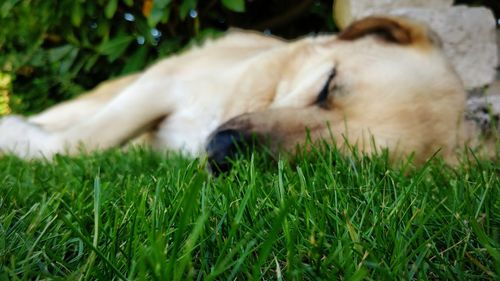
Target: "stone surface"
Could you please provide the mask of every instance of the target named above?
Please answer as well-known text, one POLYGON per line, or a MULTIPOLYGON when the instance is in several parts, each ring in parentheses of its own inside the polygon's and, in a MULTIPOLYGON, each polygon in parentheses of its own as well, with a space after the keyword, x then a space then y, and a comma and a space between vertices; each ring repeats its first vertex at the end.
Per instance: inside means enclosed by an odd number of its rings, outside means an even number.
POLYGON ((349 0, 351 9, 351 13, 355 19, 357 15, 361 14, 368 10, 375 9, 391 10, 399 8, 406 8, 410 7, 419 8, 417 7, 435 9, 448 8, 452 6, 454 1, 452 0, 374 0, 349 0))
POLYGON ((474 121, 475 125, 479 128, 484 135, 500 134, 500 126, 498 126, 500 119, 500 81, 495 81, 485 95, 470 97, 467 101, 467 105, 465 115, 467 120, 474 121))
POLYGON ((335 17, 338 25, 342 28, 346 27, 354 19, 359 18, 359 16, 369 10, 375 9, 388 10, 405 7, 421 7, 438 9, 452 7, 454 0, 335 0, 335 17))
POLYGON ((389 10, 380 7, 371 9, 358 14, 357 18, 375 14, 387 14, 404 16, 418 20, 428 24, 439 36, 443 43, 443 47, 444 51, 451 61, 456 70, 462 79, 466 88, 470 89, 487 85, 494 81, 496 74, 496 68, 498 64, 498 52, 496 34, 496 21, 491 10, 481 7, 453 6, 455 7, 441 9, 429 8, 400 8, 389 10))
MULTIPOLYGON (((485 91, 485 95, 488 96, 496 96, 500 97, 500 80, 496 80, 490 85, 489 86, 487 90, 485 91)), ((500 105, 499 106, 500 108, 500 105)))

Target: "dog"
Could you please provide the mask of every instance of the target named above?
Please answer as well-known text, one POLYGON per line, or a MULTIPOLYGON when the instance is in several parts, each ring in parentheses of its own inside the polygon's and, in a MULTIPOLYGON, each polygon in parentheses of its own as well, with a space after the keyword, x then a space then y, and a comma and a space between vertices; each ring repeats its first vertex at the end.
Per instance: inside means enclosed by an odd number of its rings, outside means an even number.
POLYGON ((355 22, 338 35, 323 35, 288 41, 247 31, 235 30, 178 55, 161 60, 144 71, 106 82, 78 98, 62 103, 31 117, 7 116, 0 120, 0 152, 14 154, 24 159, 50 158, 56 154, 80 154, 82 146, 87 152, 119 146, 129 143, 141 143, 160 150, 178 150, 193 156, 208 155, 211 164, 223 167, 227 166, 227 158, 235 153, 235 147, 245 146, 251 139, 264 140, 271 151, 290 151, 307 140, 328 140, 340 149, 353 146, 367 155, 386 148, 393 159, 413 155, 415 163, 422 163, 437 152, 450 162, 455 161, 457 149, 473 143, 479 133, 477 128, 465 119, 466 94, 460 80, 441 51, 439 40, 433 32, 423 24, 399 17, 373 16, 355 22))

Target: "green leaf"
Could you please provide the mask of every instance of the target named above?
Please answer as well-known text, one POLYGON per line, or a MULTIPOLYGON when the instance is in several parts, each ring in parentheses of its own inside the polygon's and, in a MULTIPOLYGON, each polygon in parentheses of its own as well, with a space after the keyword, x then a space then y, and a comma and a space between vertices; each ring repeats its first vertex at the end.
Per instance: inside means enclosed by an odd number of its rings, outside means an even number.
POLYGON ((20 0, 6 0, 0 7, 0 15, 3 19, 4 18, 11 13, 10 12, 19 1, 20 3, 20 0))
POLYGON ((78 27, 81 25, 82 20, 84 16, 84 10, 82 6, 82 3, 75 1, 73 6, 73 10, 71 14, 71 24, 72 22, 73 26, 78 27))
POLYGON ((170 8, 168 5, 170 4, 171 0, 157 0, 153 2, 153 7, 150 15, 149 16, 147 20, 150 27, 153 27, 157 25, 160 21, 164 23, 168 22, 170 14, 170 8))
POLYGON ((131 57, 127 59, 127 62, 125 66, 121 72, 122 74, 126 74, 134 72, 143 68, 147 61, 148 48, 144 47, 146 46, 140 46, 131 57))
POLYGON ((98 51, 100 54, 108 56, 108 60, 112 62, 122 55, 130 44, 134 39, 134 37, 127 35, 121 35, 123 36, 118 36, 108 41, 103 42, 98 48, 98 51))
POLYGON ((184 20, 189 12, 191 10, 196 8, 197 0, 184 0, 181 5, 179 11, 179 15, 182 21, 183 20, 184 20))
POLYGON ((96 31, 97 34, 102 38, 108 38, 110 33, 110 21, 102 20, 101 19, 98 23, 98 27, 96 31))
POLYGON ((243 0, 221 0, 223 6, 232 11, 237 12, 244 12, 245 10, 245 1, 243 0))
POLYGON ((131 7, 133 4, 133 0, 124 0, 124 2, 127 6, 131 7))
POLYGON ((93 55, 87 58, 84 65, 84 70, 87 72, 91 69, 93 68, 100 56, 99 54, 93 54, 93 55))
POLYGON ((105 9, 105 14, 106 18, 111 19, 114 15, 117 9, 118 4, 118 0, 110 0, 106 6, 105 9))
POLYGON ((153 27, 157 25, 160 21, 164 23, 168 22, 170 15, 170 7, 162 8, 153 7, 152 11, 150 15, 147 20, 150 27, 153 27))
POLYGON ((65 45, 48 50, 48 56, 49 60, 51 63, 60 61, 71 52, 74 48, 74 46, 73 46, 69 44, 65 45))
POLYGON ((153 4, 154 7, 161 8, 165 8, 169 3, 170 5, 171 0, 155 0, 153 4))
POLYGON ((73 47, 71 51, 61 62, 61 64, 59 68, 59 73, 64 74, 68 72, 73 65, 78 54, 79 50, 78 48, 74 47, 73 47))

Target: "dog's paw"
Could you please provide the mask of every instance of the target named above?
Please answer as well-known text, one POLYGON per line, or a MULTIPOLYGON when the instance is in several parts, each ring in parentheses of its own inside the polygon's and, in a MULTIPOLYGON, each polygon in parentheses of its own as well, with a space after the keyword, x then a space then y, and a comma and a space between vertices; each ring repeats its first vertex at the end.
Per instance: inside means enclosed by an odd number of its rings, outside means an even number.
POLYGON ((13 154, 19 157, 27 159, 38 158, 51 158, 56 153, 62 151, 62 145, 54 135, 45 131, 36 125, 28 122, 27 120, 19 116, 8 116, 0 119, 0 154, 13 154))
POLYGON ((500 133, 500 96, 489 96, 485 97, 473 97, 468 100, 467 105, 466 117, 467 119, 475 122, 476 126, 480 129, 483 134, 488 135, 497 133, 500 133))

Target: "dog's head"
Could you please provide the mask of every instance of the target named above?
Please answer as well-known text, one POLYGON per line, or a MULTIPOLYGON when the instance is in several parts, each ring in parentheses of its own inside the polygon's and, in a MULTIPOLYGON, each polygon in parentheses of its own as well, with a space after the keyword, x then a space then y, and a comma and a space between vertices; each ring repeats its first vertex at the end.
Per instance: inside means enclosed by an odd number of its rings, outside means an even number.
POLYGON ((268 109, 241 115, 230 120, 218 128, 209 139, 207 147, 210 162, 223 170, 228 168, 227 158, 253 140, 261 141, 273 151, 290 150, 309 139, 313 141, 323 139, 334 142, 338 148, 345 148, 347 143, 368 154, 381 148, 387 148, 393 156, 407 155, 414 152, 416 162, 422 162, 440 149, 446 156, 454 149, 463 114, 465 95, 461 82, 441 53, 439 39, 424 25, 406 19, 391 17, 369 17, 353 24, 336 37, 328 36, 317 38, 301 46, 305 51, 298 51, 291 58, 278 84, 274 100, 268 109))

